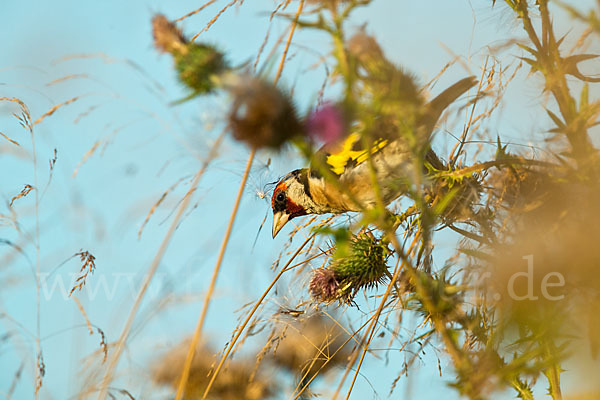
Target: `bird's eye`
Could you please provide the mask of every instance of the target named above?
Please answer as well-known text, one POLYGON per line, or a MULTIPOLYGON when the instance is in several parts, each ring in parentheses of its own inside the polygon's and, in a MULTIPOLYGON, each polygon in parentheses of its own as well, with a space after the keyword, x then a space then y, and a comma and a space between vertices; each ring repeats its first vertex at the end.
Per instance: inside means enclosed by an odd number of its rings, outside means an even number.
POLYGON ((278 193, 276 197, 276 201, 281 202, 283 202, 285 199, 285 195, 281 192, 279 193, 278 193))

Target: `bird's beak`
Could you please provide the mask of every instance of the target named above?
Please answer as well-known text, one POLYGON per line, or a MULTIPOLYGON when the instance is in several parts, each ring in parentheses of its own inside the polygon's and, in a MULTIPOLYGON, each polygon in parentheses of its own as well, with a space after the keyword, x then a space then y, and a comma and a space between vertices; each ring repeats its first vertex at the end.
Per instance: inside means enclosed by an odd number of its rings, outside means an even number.
POLYGON ((289 214, 283 211, 281 211, 273 214, 273 222, 272 235, 274 239, 275 237, 278 233, 288 221, 289 219, 289 214))

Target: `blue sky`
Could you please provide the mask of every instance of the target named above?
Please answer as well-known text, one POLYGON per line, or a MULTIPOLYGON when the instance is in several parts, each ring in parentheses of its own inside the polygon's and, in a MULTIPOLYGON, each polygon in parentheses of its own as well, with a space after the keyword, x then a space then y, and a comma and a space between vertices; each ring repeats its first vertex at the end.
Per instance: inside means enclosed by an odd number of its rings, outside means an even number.
MULTIPOLYGON (((41 399, 64 399, 77 393, 81 386, 81 359, 98 349, 99 335, 89 336, 75 303, 61 294, 60 281, 68 288, 80 262, 71 260, 56 268, 81 248, 97 256, 97 269, 80 298, 92 322, 104 330, 110 342, 118 337, 137 288, 164 235, 189 179, 197 170, 223 125, 228 99, 220 94, 174 106, 170 103, 187 95, 176 79, 170 56, 159 54, 153 49, 150 20, 156 11, 175 19, 200 6, 200 2, 118 1, 108 0, 100 2, 63 1, 3 2, 0 6, 0 97, 19 97, 28 104, 34 120, 53 106, 74 97, 80 97, 35 127, 40 193, 49 179, 48 162, 56 148, 59 158, 40 205, 40 242, 41 268, 50 286, 42 301, 41 332, 46 371, 41 399), (154 214, 139 239, 137 233, 149 210, 167 188, 183 179, 154 214), (97 143, 97 150, 81 164, 85 154, 97 143)), ((120 365, 121 371, 141 373, 126 374, 114 384, 143 399, 151 389, 143 372, 161 351, 192 333, 249 151, 227 138, 217 159, 211 165, 161 264, 142 311, 139 326, 120 365), (155 313, 156 303, 166 292, 180 297, 170 306, 155 313)), ((366 23, 391 59, 415 73, 423 84, 436 75, 456 54, 462 59, 451 67, 432 91, 437 93, 457 79, 471 74, 478 75, 490 45, 521 33, 499 3, 492 9, 489 1, 374 1, 373 5, 356 12, 347 28, 355 29, 366 23)), ((304 161, 290 149, 280 154, 260 152, 245 193, 206 326, 216 348, 221 349, 236 324, 240 306, 257 298, 275 274, 269 267, 285 245, 288 228, 275 240, 271 239, 269 204, 255 193, 304 161), (253 246, 260 224, 268 212, 267 223, 253 246)), ((23 255, 8 261, 9 248, 0 248, 0 313, 12 316, 0 319, 0 336, 8 332, 10 338, 0 343, 0 395, 6 394, 23 359, 25 367, 13 399, 32 398, 34 350, 32 338, 36 321, 35 290, 29 262, 23 255)), ((220 47, 233 65, 253 60, 266 35, 273 1, 247 1, 230 9, 199 39, 220 47)), ((508 142, 536 143, 531 133, 549 128, 550 122, 539 117, 539 81, 528 77, 523 69, 504 109, 488 128, 508 142)), ((3 102, 0 106, 0 131, 21 143, 21 150, 0 138, 0 214, 9 215, 6 203, 34 178, 28 152, 32 142, 10 114, 17 110, 13 104, 3 102)), ((293 46, 280 83, 294 90, 294 98, 300 110, 309 108, 324 80, 324 70, 310 68, 328 49, 325 36, 300 30, 294 41, 311 49, 293 46)), ((441 361, 447 372, 440 379, 435 356, 430 352, 410 377, 401 379, 393 398, 448 399, 457 398, 445 384, 453 377, 446 358, 441 361)), ((388 363, 368 357, 352 398, 387 398, 390 383, 400 370, 401 355, 393 355, 388 363)), ((24 237, 34 232, 34 200, 30 196, 14 201, 22 233, 0 221, 0 238, 19 244, 30 259, 35 261, 35 249, 24 237)), ((227 3, 220 1, 180 25, 189 36, 198 32, 227 3)), ((304 288, 285 280, 277 287, 291 305, 307 296, 304 288)), ((270 46, 286 26, 284 20, 272 22, 270 46)), ((495 54, 506 63, 518 54, 515 47, 495 54)), ((435 145, 440 149, 452 144, 452 137, 439 135, 435 145)), ((560 18, 556 23, 566 31, 572 22, 560 18)), ((451 251, 450 237, 441 245, 440 251, 451 251)), ((325 94, 335 99, 335 88, 325 94)), ((248 355, 258 344, 250 342, 248 355)))

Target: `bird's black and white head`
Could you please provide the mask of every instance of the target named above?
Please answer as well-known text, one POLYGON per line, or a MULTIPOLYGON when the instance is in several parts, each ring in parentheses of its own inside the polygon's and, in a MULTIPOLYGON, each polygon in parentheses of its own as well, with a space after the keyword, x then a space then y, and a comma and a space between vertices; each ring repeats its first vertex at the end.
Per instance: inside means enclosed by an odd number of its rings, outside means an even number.
POLYGON ((316 212, 316 206, 311 197, 308 179, 308 169, 299 169, 289 173, 278 182, 274 190, 271 203, 273 211, 273 225, 272 234, 274 238, 287 222, 296 217, 314 213, 316 212))

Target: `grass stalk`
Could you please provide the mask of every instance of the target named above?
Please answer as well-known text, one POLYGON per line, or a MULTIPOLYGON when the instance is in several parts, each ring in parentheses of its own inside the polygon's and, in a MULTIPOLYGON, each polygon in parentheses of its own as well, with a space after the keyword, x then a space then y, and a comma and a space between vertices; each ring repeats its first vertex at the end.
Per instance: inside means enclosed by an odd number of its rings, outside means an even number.
POLYGON ((255 149, 252 149, 249 156, 232 212, 218 256, 209 286, 205 296, 202 309, 191 341, 188 350, 180 378, 178 384, 175 400, 181 400, 184 394, 189 375, 190 370, 194 356, 201 334, 210 302, 213 294, 215 285, 229 240, 233 226, 236 217, 247 180, 255 155, 255 149))
POLYGON ((242 325, 237 328, 237 333, 231 341, 225 353, 222 357, 218 365, 214 371, 203 395, 202 400, 206 399, 209 392, 224 363, 249 322, 264 300, 270 291, 284 273, 292 268, 288 268, 294 259, 299 255, 301 251, 312 239, 316 234, 312 234, 305 239, 305 240, 299 247, 280 271, 275 277, 259 299, 257 301, 252 309, 248 314, 242 325))
POLYGON ((193 193, 196 189, 208 165, 213 158, 224 137, 224 131, 214 144, 207 158, 201 168, 196 174, 189 190, 185 195, 173 220, 149 268, 143 283, 137 295, 134 303, 122 332, 116 344, 114 353, 109 363, 99 391, 98 399, 101 400, 107 398, 109 386, 112 381, 113 375, 130 333, 134 319, 138 312, 142 301, 152 280, 184 213, 189 205, 193 193))
MULTIPOLYGON (((236 216, 250 170, 252 165, 256 150, 253 148, 250 153, 242 180, 239 189, 238 194, 222 244, 220 251, 213 273, 200 316, 195 329, 186 357, 181 376, 179 381, 175 400, 181 400, 183 397, 195 351, 199 341, 207 311, 210 303, 223 258, 226 250, 231 232, 236 216)), ((303 9, 304 0, 300 0, 300 3, 288 37, 280 63, 273 83, 276 85, 281 76, 289 48, 294 34, 298 19, 303 9)), ((205 392, 203 398, 205 398, 218 373, 218 368, 213 375, 205 392)))

